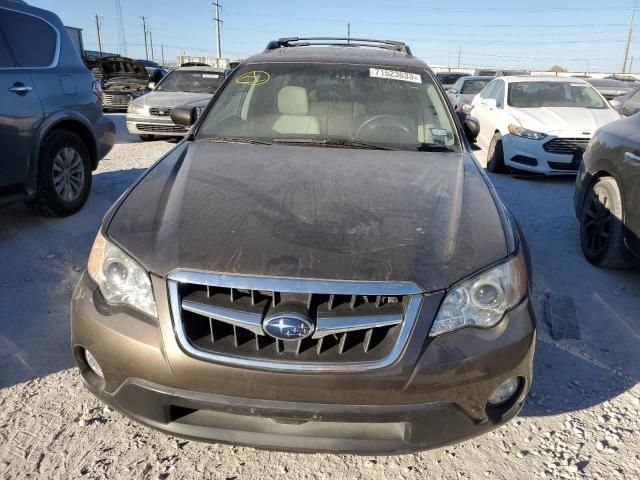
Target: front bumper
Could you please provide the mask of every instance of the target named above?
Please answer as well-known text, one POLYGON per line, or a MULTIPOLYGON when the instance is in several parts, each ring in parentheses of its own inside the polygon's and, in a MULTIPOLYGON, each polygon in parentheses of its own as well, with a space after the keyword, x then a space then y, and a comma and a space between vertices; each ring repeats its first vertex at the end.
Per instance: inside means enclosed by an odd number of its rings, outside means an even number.
MULTIPOLYGON (((436 309, 425 305, 403 357, 391 367, 356 373, 314 373, 308 374, 231 367, 189 357, 177 345, 167 302, 157 302, 159 319, 151 319, 123 308, 108 306, 85 273, 76 289, 72 303, 72 340, 75 356, 85 384, 99 398, 140 422, 171 434, 199 440, 234 443, 281 450, 374 453, 401 453, 437 447, 466 439, 494 429, 517 414, 524 402, 531 384, 535 336, 535 319, 529 299, 508 314, 498 326, 488 330, 465 329, 431 339, 426 337, 436 309), (505 406, 488 409, 487 398, 500 383, 513 376, 521 378, 520 390, 505 406), (97 358, 104 373, 104 380, 91 372, 82 355, 86 348, 97 358)), ((155 298, 167 299, 166 281, 153 277, 155 298)))
MULTIPOLYGON (((528 171, 550 175, 565 175, 577 173, 581 157, 573 154, 558 154, 547 152, 544 148, 544 144, 558 137, 548 136, 539 140, 534 140, 525 138, 510 134, 508 134, 502 138, 505 165, 521 170, 528 171)), ((580 138, 580 135, 567 135, 567 137, 574 138, 580 138)))
POLYGON ((189 132, 188 128, 175 124, 169 116, 136 115, 132 114, 127 114, 126 119, 126 123, 128 132, 133 135, 151 135, 163 137, 169 137, 184 136, 189 132))

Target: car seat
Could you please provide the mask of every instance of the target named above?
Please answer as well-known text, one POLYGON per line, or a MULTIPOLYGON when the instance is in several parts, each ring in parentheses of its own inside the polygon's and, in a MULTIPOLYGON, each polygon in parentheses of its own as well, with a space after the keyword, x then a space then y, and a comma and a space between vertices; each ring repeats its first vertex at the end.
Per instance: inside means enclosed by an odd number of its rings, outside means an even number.
POLYGON ((304 87, 294 86, 286 86, 280 89, 277 101, 279 116, 273 125, 272 129, 278 133, 285 134, 320 134, 319 121, 315 116, 309 115, 309 103, 307 91, 304 87))

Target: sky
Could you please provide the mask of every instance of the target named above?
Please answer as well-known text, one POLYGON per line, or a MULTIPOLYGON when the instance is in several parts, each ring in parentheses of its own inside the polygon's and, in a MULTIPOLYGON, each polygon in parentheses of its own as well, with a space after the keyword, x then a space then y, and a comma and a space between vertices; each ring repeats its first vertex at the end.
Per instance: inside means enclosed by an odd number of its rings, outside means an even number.
MULTIPOLYGON (((414 54, 433 66, 458 66, 458 54, 461 67, 495 67, 543 70, 559 65, 572 71, 612 72, 621 70, 633 0, 537 0, 519 8, 514 1, 460 0, 453 2, 422 0, 315 0, 310 2, 287 0, 218 0, 222 6, 222 57, 244 58, 263 49, 269 40, 285 36, 347 36, 347 24, 351 23, 351 37, 359 37, 401 40, 409 44, 414 54)), ((141 17, 145 16, 152 31, 155 59, 159 60, 163 46, 166 60, 184 51, 188 54, 216 56, 215 12, 211 0, 121 0, 128 57, 145 58, 144 38, 141 17)), ((95 14, 101 15, 104 51, 118 52, 116 0, 27 0, 30 4, 56 12, 66 25, 83 28, 85 48, 98 50, 95 14)), ((629 55, 635 57, 633 72, 640 72, 640 7, 629 55)))

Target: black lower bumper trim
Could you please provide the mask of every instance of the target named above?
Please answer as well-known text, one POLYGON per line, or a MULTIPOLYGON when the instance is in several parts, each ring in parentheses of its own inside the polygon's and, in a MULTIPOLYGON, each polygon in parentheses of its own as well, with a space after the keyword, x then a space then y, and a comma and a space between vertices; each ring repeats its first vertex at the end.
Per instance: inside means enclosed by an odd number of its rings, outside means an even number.
POLYGON ((174 435, 197 440, 238 444, 270 449, 292 451, 357 453, 362 454, 398 454, 439 447, 479 435, 495 428, 517 414, 522 406, 524 394, 498 421, 472 419, 454 403, 439 402, 414 405, 365 405, 317 404, 236 398, 179 390, 157 385, 140 379, 129 379, 112 395, 96 389, 95 385, 85 382, 90 389, 103 400, 141 423, 174 435))

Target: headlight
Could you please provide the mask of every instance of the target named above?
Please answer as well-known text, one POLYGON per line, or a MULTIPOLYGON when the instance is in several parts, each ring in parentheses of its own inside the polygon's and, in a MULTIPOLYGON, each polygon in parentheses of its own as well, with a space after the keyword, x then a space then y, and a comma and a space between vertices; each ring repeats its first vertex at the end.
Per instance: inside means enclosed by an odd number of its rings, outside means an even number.
POLYGON ((521 253, 503 263, 462 282, 450 290, 443 301, 430 332, 432 337, 466 327, 490 328, 498 324, 506 312, 519 304, 525 296, 527 289, 527 279, 526 264, 521 253))
POLYGON ((509 132, 514 135, 530 139, 538 140, 546 137, 546 134, 527 129, 513 124, 510 124, 508 127, 509 132))
POLYGON ((128 106, 127 111, 128 113, 139 114, 143 114, 143 115, 147 114, 147 107, 144 105, 139 104, 134 102, 130 102, 128 106))
POLYGON ((99 232, 94 242, 89 258, 87 272, 98 286, 103 296, 108 302, 116 304, 125 304, 153 316, 157 316, 156 308, 149 276, 145 270, 119 248, 110 242, 99 232))
POLYGON ((463 104, 462 106, 461 104, 460 110, 461 112, 466 114, 470 114, 473 108, 472 104, 463 104))

